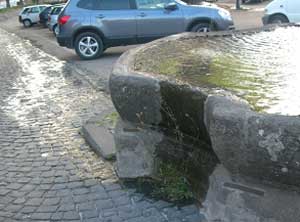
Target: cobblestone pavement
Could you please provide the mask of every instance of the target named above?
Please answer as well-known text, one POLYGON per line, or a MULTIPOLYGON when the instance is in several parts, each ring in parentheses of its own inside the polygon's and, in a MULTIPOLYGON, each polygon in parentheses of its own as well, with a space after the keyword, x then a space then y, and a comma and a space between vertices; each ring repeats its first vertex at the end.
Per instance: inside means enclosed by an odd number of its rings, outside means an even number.
POLYGON ((94 115, 111 105, 110 100, 104 95, 96 91, 87 83, 77 77, 71 67, 38 49, 14 35, 0 29, 0 192, 0 221, 73 221, 138 222, 181 221, 200 222, 202 217, 195 206, 190 206, 179 208, 163 201, 156 201, 148 199, 130 189, 123 189, 117 182, 111 163, 106 162, 94 154, 78 133, 83 122, 94 115))

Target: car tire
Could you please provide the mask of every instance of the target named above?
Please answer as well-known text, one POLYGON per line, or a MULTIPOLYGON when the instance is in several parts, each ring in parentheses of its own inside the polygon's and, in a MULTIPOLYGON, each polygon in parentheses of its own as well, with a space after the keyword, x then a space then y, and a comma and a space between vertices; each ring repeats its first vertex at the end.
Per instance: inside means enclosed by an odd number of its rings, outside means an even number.
POLYGON ((289 20, 283 15, 275 15, 271 17, 269 21, 269 24, 278 24, 289 23, 289 20))
POLYGON ((192 32, 210 32, 214 30, 213 25, 208 23, 197 23, 197 24, 192 26, 191 31, 192 32))
POLYGON ((28 19, 24 19, 26 20, 23 20, 23 26, 26 28, 28 28, 32 26, 32 22, 28 19))
POLYGON ((103 42, 101 38, 98 34, 91 32, 85 32, 80 34, 76 37, 75 44, 75 50, 78 56, 82 59, 86 60, 90 60, 95 59, 99 57, 103 54, 104 49, 103 42))
POLYGON ((59 27, 57 24, 55 26, 54 24, 53 31, 54 36, 57 36, 59 31, 59 27))

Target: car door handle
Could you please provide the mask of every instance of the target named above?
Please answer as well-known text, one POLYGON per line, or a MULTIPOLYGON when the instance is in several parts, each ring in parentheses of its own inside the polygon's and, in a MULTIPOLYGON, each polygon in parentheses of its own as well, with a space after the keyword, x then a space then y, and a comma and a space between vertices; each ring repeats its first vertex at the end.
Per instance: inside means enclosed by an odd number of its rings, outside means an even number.
POLYGON ((105 18, 105 16, 101 14, 95 17, 97 17, 97 18, 101 19, 105 18))
POLYGON ((146 17, 147 15, 147 14, 143 12, 138 15, 140 17, 146 17))

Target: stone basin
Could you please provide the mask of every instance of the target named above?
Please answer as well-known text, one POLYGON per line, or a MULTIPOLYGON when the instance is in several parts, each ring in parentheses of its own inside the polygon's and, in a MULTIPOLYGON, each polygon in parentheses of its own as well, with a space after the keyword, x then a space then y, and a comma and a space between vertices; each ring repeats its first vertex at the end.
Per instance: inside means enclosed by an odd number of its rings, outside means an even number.
POLYGON ((119 60, 115 66, 110 79, 110 91, 113 102, 123 121, 142 127, 146 126, 160 131, 170 136, 185 144, 191 144, 198 149, 213 150, 223 165, 234 175, 280 185, 290 185, 298 188, 300 183, 300 93, 299 89, 300 71, 300 64, 297 60, 300 54, 299 27, 291 26, 264 30, 257 30, 245 32, 213 33, 206 35, 186 33, 158 40, 127 52, 119 60))

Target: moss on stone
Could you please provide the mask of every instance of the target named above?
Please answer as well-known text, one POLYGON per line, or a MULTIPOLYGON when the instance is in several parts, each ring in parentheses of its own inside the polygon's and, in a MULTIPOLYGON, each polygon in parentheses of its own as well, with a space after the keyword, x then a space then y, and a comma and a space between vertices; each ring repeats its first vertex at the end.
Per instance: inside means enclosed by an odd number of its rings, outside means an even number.
POLYGON ((159 62, 158 71, 160 73, 166 75, 177 75, 178 71, 179 73, 180 62, 175 58, 172 58, 164 60, 160 63, 159 62))
POLYGON ((110 113, 106 115, 100 120, 96 123, 100 126, 106 126, 115 127, 116 124, 119 117, 119 114, 117 112, 114 112, 110 113))

